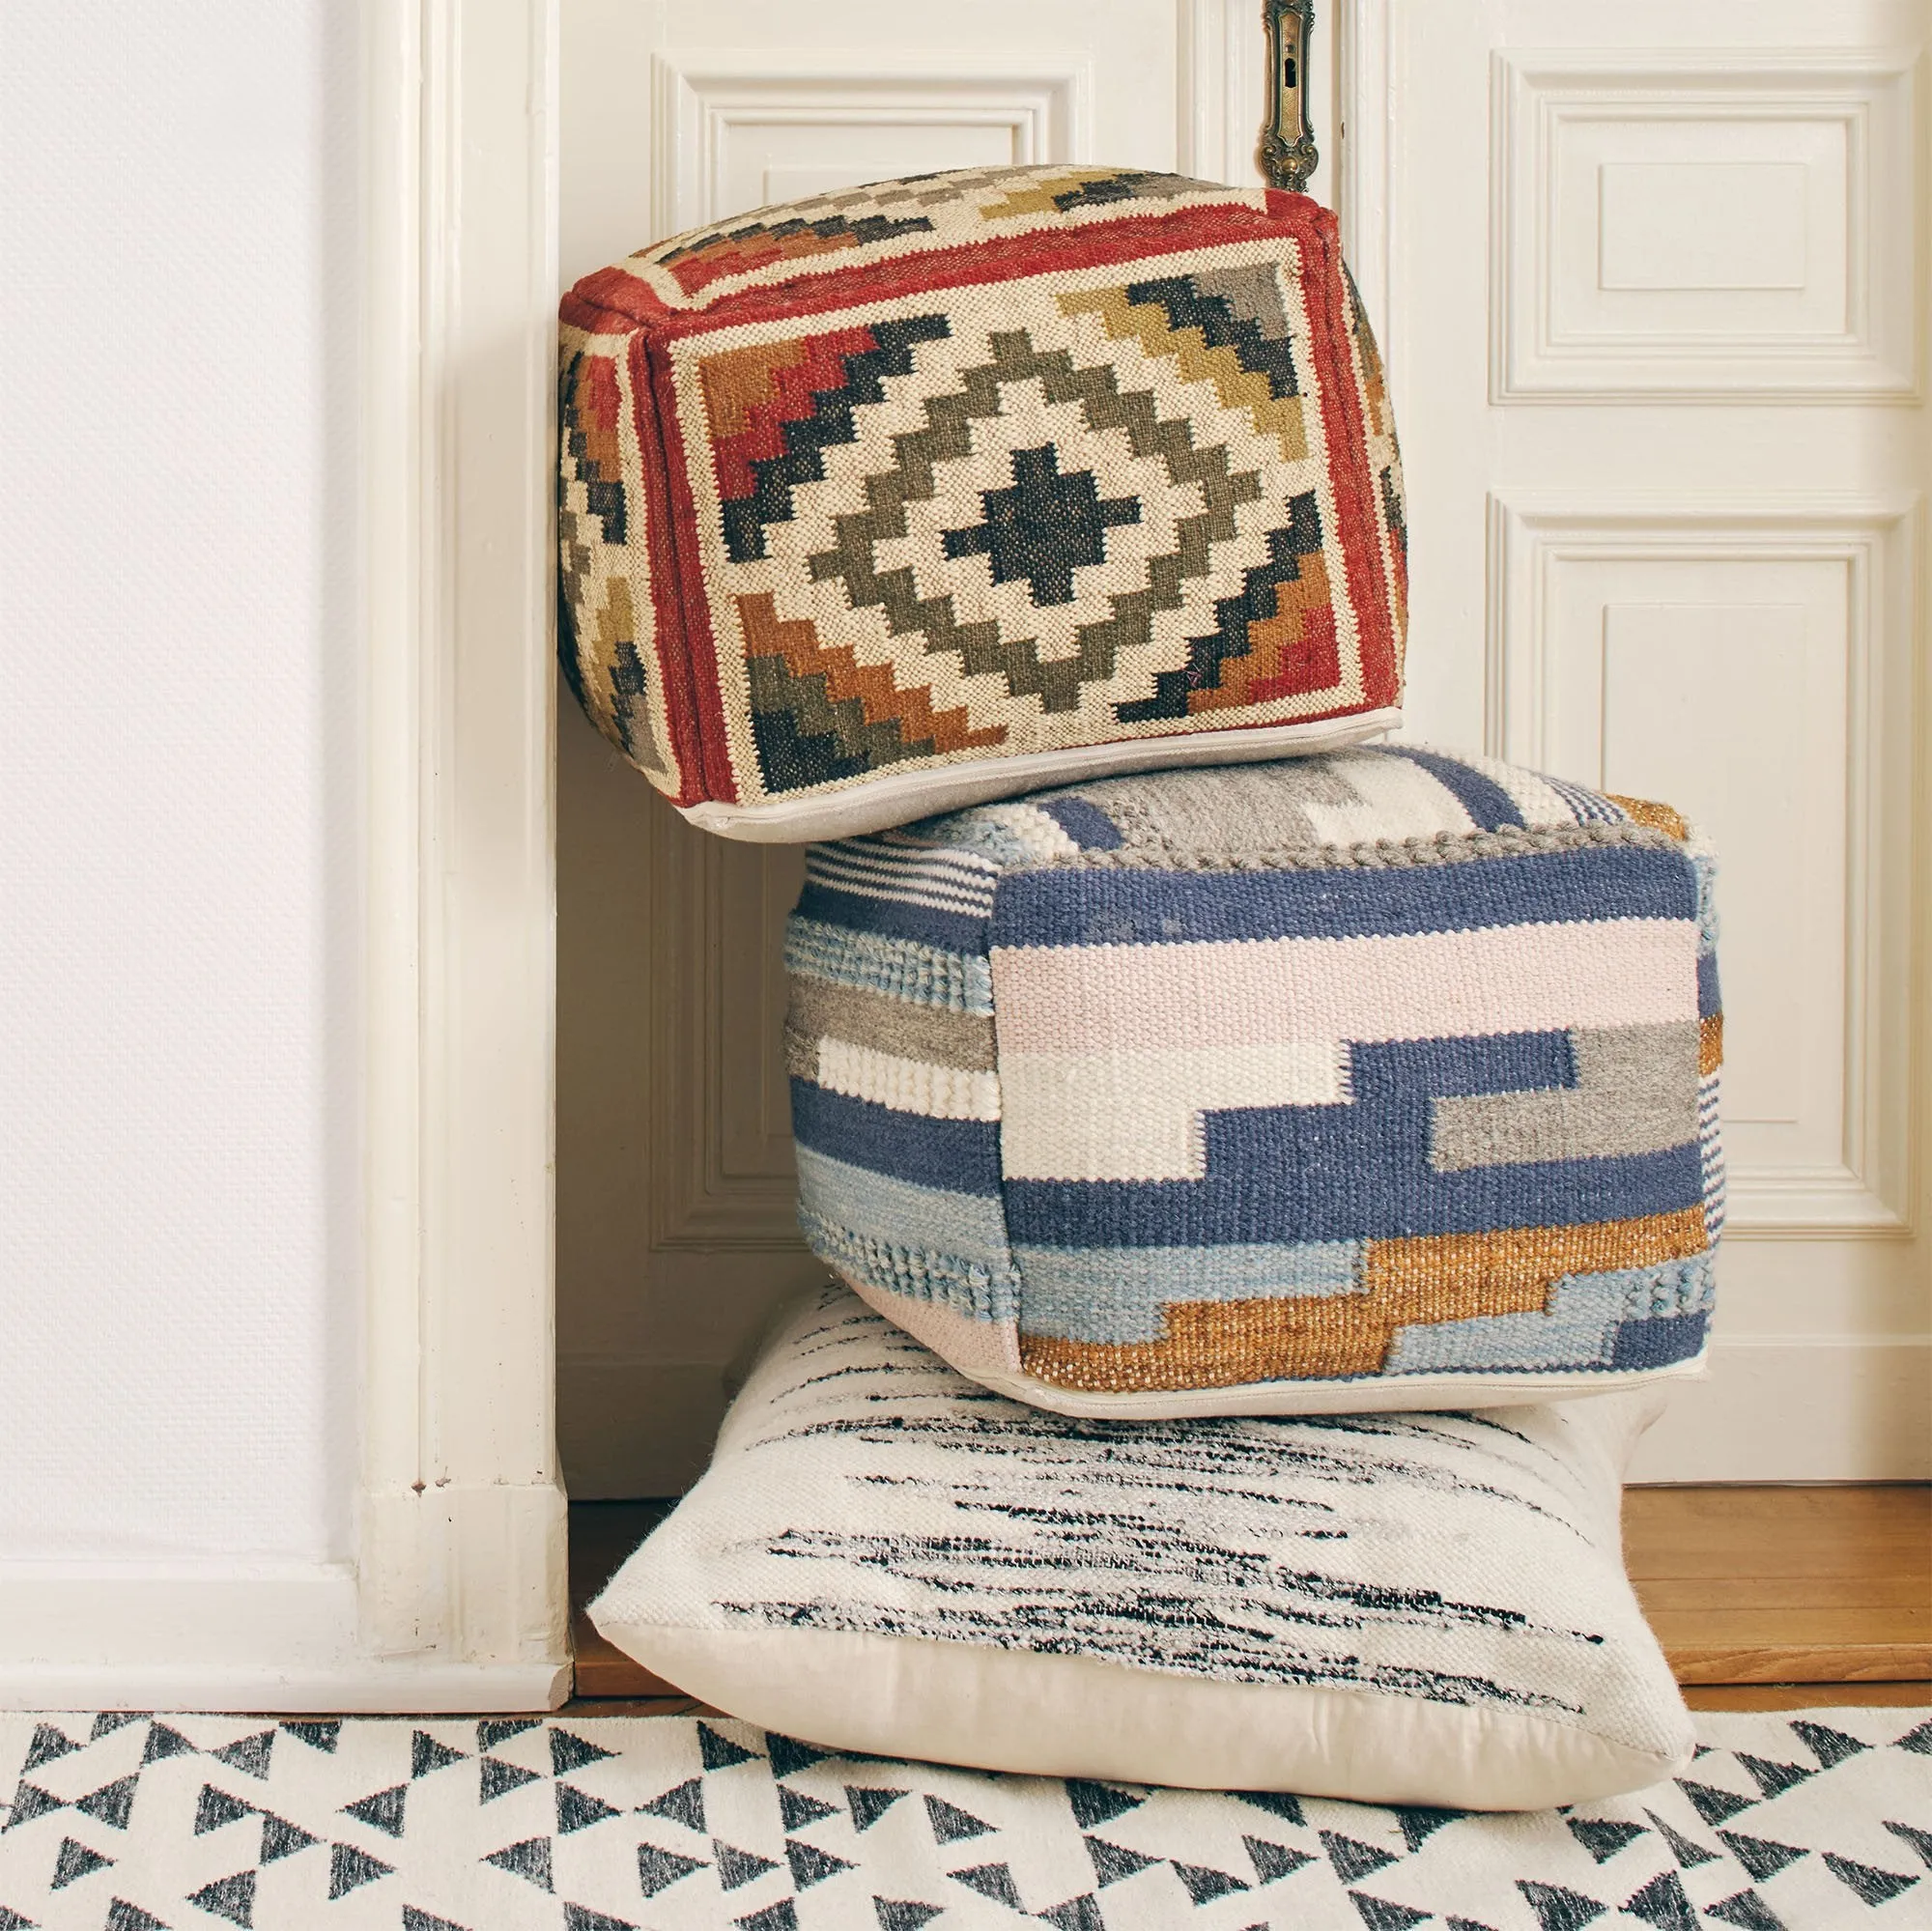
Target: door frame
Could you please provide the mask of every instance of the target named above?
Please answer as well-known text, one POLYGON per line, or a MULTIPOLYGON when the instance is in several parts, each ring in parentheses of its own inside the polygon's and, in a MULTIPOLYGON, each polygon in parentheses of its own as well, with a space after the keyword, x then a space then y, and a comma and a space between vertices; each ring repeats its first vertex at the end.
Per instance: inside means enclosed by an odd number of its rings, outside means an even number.
POLYGON ((555 1447, 554 1357, 554 714, 552 469, 557 243, 557 0, 365 0, 363 86, 366 265, 362 387, 367 879, 364 1375, 355 1524, 355 1652, 376 1683, 403 1666, 439 1708, 550 1707, 568 1691, 565 1504, 555 1447))

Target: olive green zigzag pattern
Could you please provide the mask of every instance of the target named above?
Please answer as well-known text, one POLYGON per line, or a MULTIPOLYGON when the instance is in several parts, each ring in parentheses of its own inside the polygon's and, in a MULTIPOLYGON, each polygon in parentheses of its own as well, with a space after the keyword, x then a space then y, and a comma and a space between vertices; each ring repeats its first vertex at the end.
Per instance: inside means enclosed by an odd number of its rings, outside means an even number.
POLYGON ((835 546, 808 559, 813 581, 840 581, 854 609, 881 608, 893 635, 920 634, 930 653, 953 652, 968 675, 1001 672, 1013 696, 1036 695, 1049 713, 1077 710, 1082 687, 1111 677, 1122 653, 1149 645, 1156 613, 1181 608, 1183 583, 1209 575, 1211 545, 1236 536, 1236 509, 1263 494, 1258 471, 1231 471, 1226 446, 1197 449, 1187 418, 1160 419, 1151 391, 1122 391, 1112 364, 1078 369, 1066 350, 1039 353, 1023 329, 991 336, 992 360, 964 372, 956 391, 925 401, 926 428, 894 438, 895 466, 864 482, 868 510, 834 518, 835 546), (972 421, 999 417, 1004 386, 1037 379, 1049 402, 1077 404, 1093 431, 1122 430, 1136 457, 1158 457, 1175 484, 1199 483, 1207 505, 1202 513, 1179 521, 1175 549, 1149 560, 1147 588, 1110 596, 1112 616, 1078 628, 1075 654, 1041 662, 1037 639, 1002 639, 995 622, 959 623, 950 595, 921 596, 911 568, 876 571, 875 545, 906 534, 905 505, 935 497, 935 465, 972 453, 972 421))

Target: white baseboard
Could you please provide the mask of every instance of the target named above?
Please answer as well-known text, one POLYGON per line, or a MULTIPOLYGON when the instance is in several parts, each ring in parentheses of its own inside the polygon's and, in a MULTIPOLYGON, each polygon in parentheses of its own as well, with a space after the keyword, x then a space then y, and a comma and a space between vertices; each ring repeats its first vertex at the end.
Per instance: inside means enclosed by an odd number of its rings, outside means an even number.
POLYGON ((1665 1413, 1639 1443, 1629 1478, 1637 1483, 1735 1482, 1739 1483, 1925 1481, 1932 1478, 1932 1335, 1893 1335, 1865 1338, 1792 1335, 1716 1339, 1708 1379, 1674 1384, 1665 1413))
POLYGON ((46 1564, 0 1566, 0 1708, 324 1712, 336 1714, 536 1711, 557 1707, 570 1693, 570 1665, 553 1659, 475 1662, 420 1654, 384 1660, 360 1647, 355 1576, 345 1566, 260 1566, 229 1571, 46 1564))

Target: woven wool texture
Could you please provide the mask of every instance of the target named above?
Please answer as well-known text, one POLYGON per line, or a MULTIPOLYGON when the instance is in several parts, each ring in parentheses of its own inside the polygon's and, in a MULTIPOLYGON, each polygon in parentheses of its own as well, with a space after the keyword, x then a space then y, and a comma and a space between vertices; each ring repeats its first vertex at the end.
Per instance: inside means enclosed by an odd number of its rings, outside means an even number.
MULTIPOLYGON (((684 1675, 651 1632, 682 1650, 696 1631, 791 1645, 793 1678, 822 1678, 821 1709, 786 1715, 810 1742, 859 1743, 839 1710, 860 1692, 836 1663, 843 1635, 945 1646, 930 1667, 948 1668, 962 1648, 1110 1665, 1094 1728, 1126 1725, 1132 1698, 1210 1686, 1314 1692, 1303 1704, 1255 1697, 1244 1729, 1278 1732, 1279 1759, 1233 1771, 1305 1792, 1359 1796, 1405 1786, 1426 1801, 1510 1807, 1498 1785, 1526 1752, 1547 1765, 1542 1803, 1644 1783, 1683 1766, 1691 1746, 1689 1716, 1620 1564, 1617 1505, 1622 1459, 1653 1398, 1480 1413, 1206 1418, 1133 1423, 1055 1415, 980 1390, 835 1285, 808 1299, 777 1335, 730 1413, 705 1478, 615 1576, 590 1612, 609 1638, 734 1715, 774 1721, 717 1677, 684 1675), (1416 1751, 1440 1750, 1435 1766, 1371 1763, 1375 1728, 1392 1717, 1416 1751)), ((1004 1762, 973 1743, 969 1698, 950 1734, 892 1736, 894 1750, 1010 1769, 1065 1767, 1068 1757, 1004 1762)), ((1218 1785, 1233 1765, 1183 1762, 1157 1742, 1151 1760, 1112 1773, 1218 1785)))
MULTIPOLYGON (((882 774, 1006 764, 1014 757, 1126 742, 1151 765, 1202 733, 1384 714, 1399 700, 1406 599, 1401 469, 1377 350, 1341 262, 1334 216, 1306 198, 1114 168, 1034 167, 942 174, 817 197, 672 239, 581 281, 563 302, 559 504, 563 662, 590 716, 678 806, 740 808, 700 821, 729 831, 744 813, 873 785, 882 774)), ((917 801, 873 820, 919 816, 917 801)))
POLYGON ((812 849, 786 947, 793 990, 788 1037, 803 1226, 812 1248, 867 1299, 988 1385, 1054 1406, 1122 1413, 1435 1406, 1515 1401, 1693 1369, 1703 1350, 1723 1198, 1717 1104, 1721 1042, 1710 854, 1669 808, 1598 794, 1507 765, 1413 749, 1358 749, 1317 758, 1104 780, 812 849))

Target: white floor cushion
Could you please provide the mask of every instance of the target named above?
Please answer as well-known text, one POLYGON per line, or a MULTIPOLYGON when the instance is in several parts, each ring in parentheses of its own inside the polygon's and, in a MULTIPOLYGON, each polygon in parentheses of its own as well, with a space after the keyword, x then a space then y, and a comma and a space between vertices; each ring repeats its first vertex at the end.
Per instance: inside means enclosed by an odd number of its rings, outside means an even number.
POLYGON ((1694 1747, 1688 1713, 1622 1570, 1617 1515, 1624 1460, 1662 1397, 1645 1390, 1478 1413, 1109 1421, 1046 1412, 988 1392, 835 1286, 809 1296, 778 1329, 726 1418, 709 1472, 591 1605, 602 1634, 647 1666, 722 1711, 823 1746, 1007 1771, 1489 1809, 1531 1808, 1619 1793, 1677 1773, 1694 1747))

